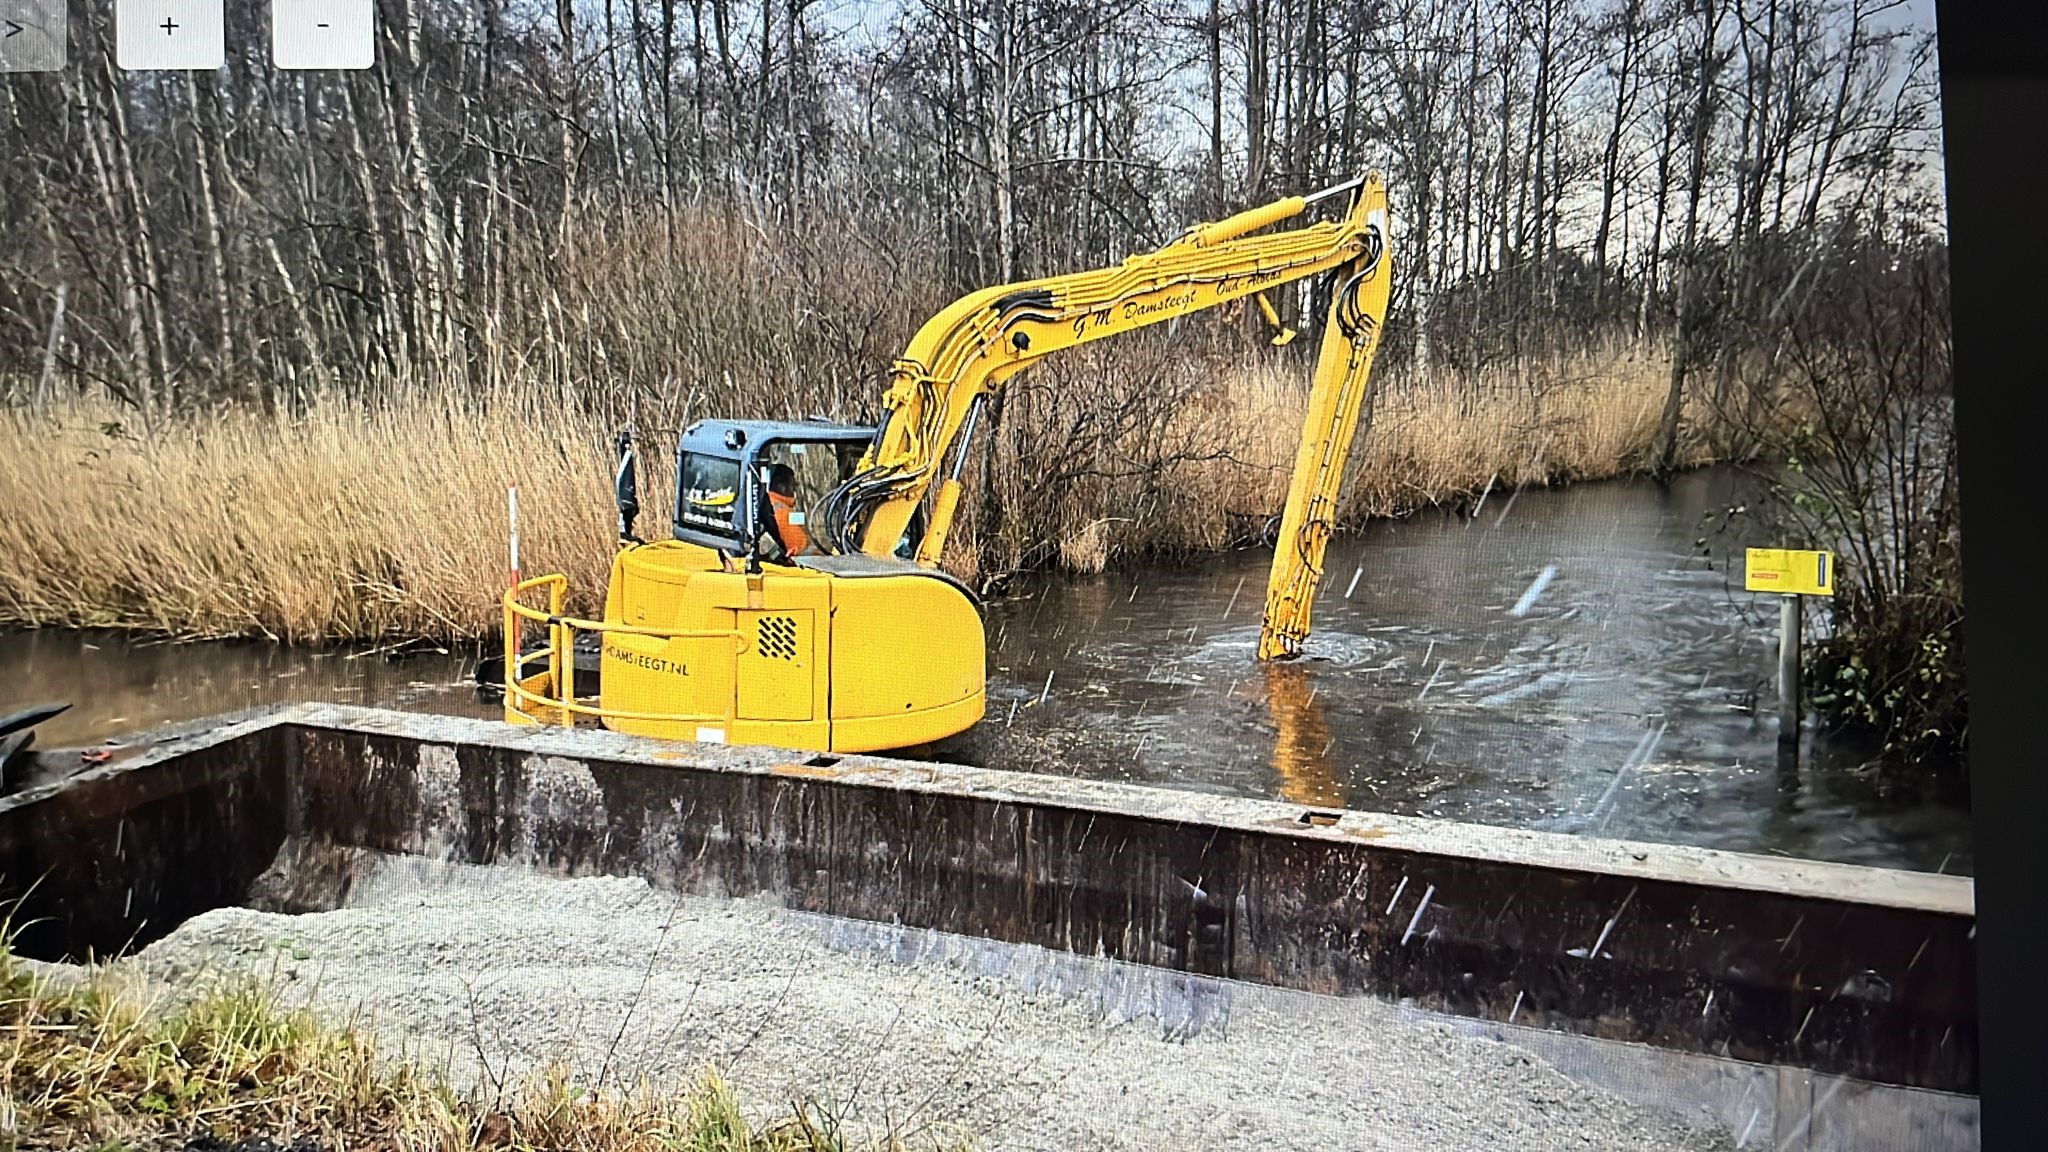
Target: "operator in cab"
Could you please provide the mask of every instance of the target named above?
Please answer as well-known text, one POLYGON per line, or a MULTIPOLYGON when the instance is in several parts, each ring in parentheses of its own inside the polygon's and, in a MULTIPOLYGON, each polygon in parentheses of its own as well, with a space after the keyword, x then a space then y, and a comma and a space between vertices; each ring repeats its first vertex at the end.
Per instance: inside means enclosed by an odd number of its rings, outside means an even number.
POLYGON ((774 532, 786 555, 792 557, 807 552, 810 543, 807 531, 802 524, 802 514, 797 510, 796 477, 792 467, 780 462, 769 465, 768 488, 774 524, 774 532))

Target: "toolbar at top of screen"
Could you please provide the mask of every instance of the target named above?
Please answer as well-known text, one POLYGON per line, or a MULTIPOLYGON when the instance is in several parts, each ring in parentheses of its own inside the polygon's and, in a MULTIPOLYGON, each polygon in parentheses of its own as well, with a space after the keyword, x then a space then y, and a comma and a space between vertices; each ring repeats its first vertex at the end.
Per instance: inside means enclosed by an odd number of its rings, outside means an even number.
MULTIPOLYGON (((125 70, 214 70, 225 63, 223 0, 114 0, 115 61, 125 70)), ((300 70, 354 70, 371 68, 374 58, 374 0, 271 0, 271 61, 277 68, 300 70)), ((68 64, 67 0, 0 0, 0 72, 58 71, 68 64)))
POLYGON ((47 71, 61 70, 66 66, 68 45, 66 21, 66 0, 0 0, 0 73, 47 71))

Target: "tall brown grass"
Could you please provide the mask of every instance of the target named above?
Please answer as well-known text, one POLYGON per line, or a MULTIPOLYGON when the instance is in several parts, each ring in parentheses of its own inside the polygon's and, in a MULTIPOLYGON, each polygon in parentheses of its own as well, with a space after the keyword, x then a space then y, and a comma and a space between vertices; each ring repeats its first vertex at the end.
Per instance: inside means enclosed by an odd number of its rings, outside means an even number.
POLYGON ((129 627, 182 635, 253 634, 286 640, 475 634, 493 625, 495 599, 507 582, 507 483, 520 486, 522 569, 530 574, 558 568, 599 593, 612 541, 604 451, 596 428, 534 407, 470 408, 447 402, 418 402, 376 407, 328 406, 295 420, 239 409, 139 440, 121 430, 115 410, 73 406, 46 423, 0 425, 10 456, 0 467, 0 616, 19 624, 129 627))
MULTIPOLYGON (((254 635, 294 641, 483 636, 498 627, 498 597, 507 580, 507 485, 518 485, 522 571, 567 573, 580 611, 598 611, 613 548, 611 425, 588 409, 529 397, 476 400, 401 397, 372 403, 326 403, 297 418, 237 407, 135 437, 116 408, 73 402, 39 420, 0 420, 0 624, 127 627, 185 636, 254 635)), ((1205 361, 1139 352, 1085 355, 1039 378, 1019 376, 987 451, 987 491, 970 495, 946 562, 969 576, 1040 565, 1089 570, 1153 552, 1214 550, 1244 538, 1281 507, 1298 438, 1307 382, 1290 364, 1205 361)), ((1389 515, 1502 485, 1612 476, 1629 469, 1652 435, 1667 376, 1662 356, 1619 352, 1548 365, 1499 381, 1382 379, 1355 453, 1344 505, 1348 520, 1389 515)), ((662 534, 669 518, 671 462, 651 448, 642 455, 642 531, 662 534)))
MULTIPOLYGON (((1142 408, 1153 394, 1180 401, 1151 425, 1140 418, 1120 436, 1099 436, 1077 451, 1058 441, 1070 428, 1108 420, 1097 412, 1040 408, 1025 428, 998 432, 992 481, 999 518, 972 500, 947 562, 961 571, 989 563, 1016 569, 1050 562, 1072 570, 1097 571, 1121 557, 1213 551, 1255 538, 1284 503, 1310 385, 1300 365, 1264 359, 1223 363, 1184 362, 1135 375, 1141 395, 1105 395, 1094 409, 1142 408)), ((1357 439, 1340 503, 1344 526, 1474 497, 1490 487, 1616 477, 1638 466, 1650 444, 1668 383, 1669 361, 1655 348, 1587 354, 1486 377, 1375 375, 1368 417, 1357 439)), ((1682 424, 1681 457, 1687 466, 1708 463, 1717 451, 1706 429, 1682 424)), ((1099 382, 1119 366, 1085 362, 1061 370, 1068 379, 1099 382)))

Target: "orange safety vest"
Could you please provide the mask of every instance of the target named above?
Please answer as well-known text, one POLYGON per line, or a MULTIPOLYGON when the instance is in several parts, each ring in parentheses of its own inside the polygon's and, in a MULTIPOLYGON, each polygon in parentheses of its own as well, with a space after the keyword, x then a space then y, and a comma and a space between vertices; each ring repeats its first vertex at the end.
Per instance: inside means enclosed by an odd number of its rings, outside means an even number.
POLYGON ((790 555, 805 553, 809 546, 808 532, 793 521, 796 502, 794 497, 771 491, 770 496, 778 537, 790 555))

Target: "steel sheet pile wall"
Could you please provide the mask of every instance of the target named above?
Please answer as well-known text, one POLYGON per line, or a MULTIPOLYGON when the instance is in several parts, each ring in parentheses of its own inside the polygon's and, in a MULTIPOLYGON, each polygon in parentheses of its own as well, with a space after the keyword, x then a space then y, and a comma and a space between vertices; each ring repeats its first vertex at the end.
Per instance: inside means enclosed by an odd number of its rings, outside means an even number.
POLYGON ((23 954, 42 958, 106 956, 153 941, 200 912, 240 902, 256 878, 272 863, 286 837, 291 804, 286 752, 288 731, 271 715, 241 722, 205 724, 188 736, 168 736, 141 757, 87 770, 69 778, 0 798, 0 903, 13 910, 14 947, 23 954))
POLYGON ((73 926, 37 942, 119 944, 123 931, 152 936, 208 903, 233 903, 291 833, 269 898, 295 907, 331 907, 345 896, 351 851, 397 852, 587 874, 635 875, 684 893, 763 898, 811 912, 924 927, 1316 992, 1379 995, 1453 1013, 1944 1091, 1976 1090, 1973 892, 1969 880, 1357 813, 1314 813, 1294 805, 868 757, 808 757, 774 750, 652 744, 600 732, 522 731, 487 722, 306 705, 217 742, 152 756, 47 793, 0 800, 0 865, 11 883, 51 866, 56 883, 31 895, 30 907, 62 910, 73 926), (142 904, 121 911, 113 884, 142 881, 153 867, 162 878, 142 904), (162 894, 186 880, 195 885, 176 901, 162 894), (129 829, 117 853, 107 826, 129 829))

